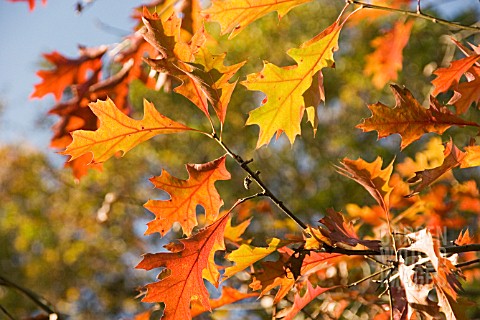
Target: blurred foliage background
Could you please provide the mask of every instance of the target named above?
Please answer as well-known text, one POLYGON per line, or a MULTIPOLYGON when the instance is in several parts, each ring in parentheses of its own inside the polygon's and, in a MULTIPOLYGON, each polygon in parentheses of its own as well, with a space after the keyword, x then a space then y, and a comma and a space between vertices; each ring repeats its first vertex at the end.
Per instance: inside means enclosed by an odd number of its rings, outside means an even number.
MULTIPOLYGON (((148 307, 135 298, 141 285, 153 280, 154 274, 134 269, 142 253, 158 251, 168 239, 181 237, 180 233, 171 231, 164 240, 156 236, 143 237, 146 222, 154 216, 141 207, 149 199, 165 197, 148 182, 148 178, 165 169, 178 178, 187 179, 184 163, 205 163, 222 155, 222 150, 213 142, 201 135, 180 134, 158 137, 139 146, 121 158, 108 161, 102 173, 93 171, 77 185, 68 170, 62 169, 49 155, 52 151, 3 143, 0 151, 0 276, 39 294, 73 319, 128 319, 148 307)), ((304 123, 301 135, 292 147, 284 136, 267 146, 255 151, 258 127, 244 125, 249 111, 255 108, 263 98, 259 92, 249 92, 239 84, 229 106, 223 140, 245 159, 254 159, 252 168, 259 170, 265 182, 291 210, 307 223, 316 223, 329 206, 342 211, 349 202, 367 206, 374 202, 361 187, 336 173, 333 166, 342 158, 373 160, 380 154, 388 164, 394 158, 399 162, 423 149, 431 134, 400 152, 398 135, 377 142, 375 133, 365 134, 355 127, 363 118, 371 116, 366 105, 379 101, 391 106, 395 105, 388 85, 379 91, 364 73, 365 56, 373 51, 370 42, 404 16, 390 14, 372 21, 348 22, 340 36, 339 50, 335 54, 336 68, 324 70, 326 103, 318 106, 320 121, 315 138, 309 124, 304 123)), ((282 66, 295 63, 284 53, 316 35, 335 21, 345 1, 318 0, 295 8, 279 22, 274 12, 251 25, 233 40, 219 36, 219 26, 213 23, 206 28, 218 41, 230 64, 249 60, 240 72, 240 80, 247 74, 260 71, 263 59, 282 66)), ((416 18, 409 42, 404 51, 403 68, 396 83, 406 86, 420 102, 427 101, 431 89, 432 71, 450 61, 453 56, 462 57, 447 36, 452 33, 444 26, 416 18)), ((171 118, 201 127, 205 125, 202 114, 184 98, 173 93, 149 90, 139 82, 134 82, 130 89, 130 98, 135 111, 134 117, 141 117, 143 98, 152 101, 160 112, 171 118)), ((265 209, 256 211, 246 237, 254 238, 254 243, 263 244, 266 239, 291 233, 300 234, 300 229, 278 211, 265 209)), ((19 318, 35 315, 39 308, 17 290, 0 284, 0 305, 19 318)), ((243 188, 244 173, 232 162, 226 163, 233 180, 216 184, 228 209, 237 198, 253 193, 243 188)), ((456 16, 452 20, 466 25, 478 21, 479 7, 462 6, 457 0, 456 16)), ((459 146, 477 133, 452 129, 442 136, 445 142, 451 135, 459 146)), ((442 17, 442 0, 423 9, 429 14, 442 17)), ((465 31, 455 34, 463 40, 478 44, 478 38, 465 31)), ((479 110, 472 110, 465 117, 472 121, 480 121, 479 110)), ((469 170, 468 178, 478 178, 478 171, 469 170)), ((259 304, 258 318, 268 318, 259 304)), ((460 180, 467 178, 462 172, 454 172, 460 180)), ((439 99, 445 103, 450 98, 442 95, 439 99)))

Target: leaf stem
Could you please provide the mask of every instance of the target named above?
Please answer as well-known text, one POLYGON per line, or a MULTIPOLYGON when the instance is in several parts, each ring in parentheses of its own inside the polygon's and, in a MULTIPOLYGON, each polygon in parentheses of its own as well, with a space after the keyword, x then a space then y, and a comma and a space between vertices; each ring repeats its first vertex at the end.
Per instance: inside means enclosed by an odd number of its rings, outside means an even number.
POLYGON ((443 19, 434 17, 430 15, 423 13, 418 6, 416 12, 395 8, 366 3, 356 0, 346 0, 347 3, 352 4, 356 4, 361 6, 364 8, 376 9, 385 11, 394 12, 410 16, 427 20, 431 21, 431 22, 440 24, 459 29, 468 30, 476 32, 480 32, 480 27, 476 26, 469 26, 453 22, 443 19))
MULTIPOLYGON (((275 196, 265 184, 259 176, 260 172, 252 170, 248 165, 254 160, 249 160, 245 161, 242 157, 232 151, 215 133, 209 134, 209 136, 217 142, 226 152, 230 157, 234 159, 241 168, 248 173, 252 180, 256 182, 258 186, 262 189, 261 195, 270 198, 280 210, 284 212, 287 216, 293 220, 303 229, 307 229, 307 225, 302 221, 291 211, 286 207, 284 203, 275 196)), ((250 197, 247 198, 250 199, 250 197)))
POLYGON ((357 281, 347 285, 347 289, 348 288, 355 286, 380 274, 394 268, 394 266, 389 266, 385 268, 384 268, 361 279, 357 281))

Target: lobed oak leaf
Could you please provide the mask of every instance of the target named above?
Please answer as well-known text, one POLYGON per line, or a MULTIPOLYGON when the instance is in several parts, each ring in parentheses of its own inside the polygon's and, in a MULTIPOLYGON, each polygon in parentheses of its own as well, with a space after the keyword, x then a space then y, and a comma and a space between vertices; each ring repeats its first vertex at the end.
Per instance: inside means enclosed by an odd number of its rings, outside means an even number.
POLYGON ((435 87, 432 93, 433 96, 436 96, 440 93, 445 92, 453 86, 457 85, 462 75, 466 73, 475 63, 480 57, 480 54, 475 54, 459 60, 453 61, 449 67, 445 68, 440 68, 433 72, 438 77, 431 82, 435 87))
POLYGON ((473 78, 469 81, 460 83, 455 89, 454 94, 448 103, 455 106, 457 114, 464 114, 473 103, 478 104, 480 101, 480 67, 474 65, 469 71, 473 78))
POLYGON ((313 1, 311 0, 227 0, 212 0, 212 6, 202 12, 207 21, 216 21, 220 24, 221 30, 221 34, 225 34, 229 33, 229 40, 239 33, 249 24, 267 14, 276 10, 280 19, 296 6, 313 1))
POLYGON ((357 128, 361 129, 365 132, 377 130, 379 139, 390 135, 396 133, 400 134, 402 138, 401 149, 403 149, 426 133, 433 132, 440 134, 452 126, 479 126, 478 124, 464 120, 451 113, 447 108, 440 106, 435 99, 431 96, 430 109, 424 109, 407 88, 400 88, 398 85, 390 85, 394 94, 396 103, 393 109, 379 102, 368 106, 372 113, 371 117, 363 120, 362 124, 357 125, 357 128))
MULTIPOLYGON (((227 286, 222 287, 222 292, 221 296, 217 299, 210 299, 209 303, 212 310, 221 307, 225 305, 229 305, 238 301, 249 298, 258 296, 258 293, 244 293, 237 290, 227 286)), ((192 303, 191 317, 195 317, 209 310, 202 305, 198 303, 195 299, 192 303)))
POLYGON ((411 193, 405 197, 410 197, 417 194, 426 187, 430 185, 448 171, 460 165, 465 157, 465 153, 460 150, 454 145, 452 141, 450 141, 445 145, 444 156, 444 160, 441 166, 430 169, 426 169, 422 171, 416 172, 414 177, 408 180, 409 183, 415 183, 419 182, 415 187, 411 193))
POLYGON ((331 208, 327 210, 326 216, 319 221, 327 228, 319 227, 320 231, 325 238, 323 240, 333 247, 348 245, 346 246, 354 247, 359 244, 374 250, 379 250, 381 243, 377 240, 361 240, 356 233, 352 223, 346 220, 342 214, 331 208))
MULTIPOLYGON (((271 63, 265 62, 263 70, 258 73, 248 75, 246 80, 241 83, 249 90, 256 90, 264 92, 267 98, 261 106, 250 112, 246 125, 251 125, 255 124, 259 126, 260 130, 257 148, 267 144, 275 134, 277 138, 284 131, 292 145, 296 136, 301 133, 300 123, 307 107, 303 95, 311 86, 313 77, 323 68, 334 66, 333 53, 338 47, 338 36, 343 25, 337 21, 319 34, 297 48, 291 49, 286 53, 296 61, 297 65, 283 67, 279 67, 271 63)), ((310 109, 308 120, 314 124, 316 115, 310 109)))
POLYGON ((210 52, 206 47, 202 47, 195 55, 195 63, 203 66, 204 68, 202 72, 198 71, 194 72, 202 81, 205 84, 209 94, 210 101, 222 125, 225 120, 227 108, 232 94, 236 86, 237 82, 229 83, 230 80, 246 62, 245 61, 229 66, 224 66, 224 61, 226 57, 226 53, 217 55, 210 52))
POLYGON ((294 298, 293 305, 280 311, 276 316, 276 318, 280 318, 284 320, 293 320, 296 315, 299 312, 312 301, 320 295, 328 291, 340 287, 336 286, 325 288, 319 286, 313 287, 310 281, 306 280, 307 288, 302 297, 299 292, 296 293, 294 298))
MULTIPOLYGON (((35 9, 36 4, 36 0, 8 0, 6 1, 13 2, 28 2, 29 6, 29 10, 32 11, 35 9)), ((48 0, 42 0, 42 5, 46 5, 47 1, 48 0)))
POLYGON ((211 223, 217 219, 220 208, 223 203, 214 185, 217 180, 227 180, 231 177, 225 166, 226 157, 224 156, 213 161, 203 164, 189 164, 186 166, 189 177, 186 181, 172 176, 167 171, 163 170, 160 176, 153 177, 149 180, 154 184, 156 188, 163 190, 172 197, 168 200, 150 200, 143 206, 155 214, 155 220, 148 223, 148 228, 145 234, 150 234, 158 232, 163 236, 169 231, 174 222, 179 222, 182 227, 184 233, 189 237, 193 229, 197 225, 196 212, 197 205, 201 205, 205 210, 207 224, 211 223))
MULTIPOLYGON (((289 292, 294 286, 297 279, 293 274, 291 270, 287 267, 287 263, 290 261, 294 251, 286 247, 285 247, 278 250, 280 254, 280 258, 276 261, 267 261, 261 263, 263 270, 254 273, 252 282, 250 286, 254 291, 261 290, 260 296, 264 295, 274 288, 279 287, 274 299, 274 304, 279 303, 289 292)), ((303 280, 307 278, 307 277, 320 269, 325 268, 332 264, 334 260, 340 256, 340 254, 320 253, 311 251, 310 254, 304 257, 300 271, 303 280)))
POLYGON ((389 181, 393 170, 393 161, 386 167, 382 169, 383 160, 378 156, 371 164, 362 159, 352 160, 345 158, 343 160, 340 164, 342 166, 336 166, 337 171, 341 174, 355 181, 364 187, 382 208, 387 216, 390 208, 390 195, 393 189, 390 185, 389 181))
POLYGON ((228 220, 225 231, 225 239, 227 239, 235 243, 239 243, 242 239, 241 237, 250 224, 252 218, 250 218, 234 226, 232 226, 231 221, 231 219, 228 220))
POLYGON ((226 258, 230 261, 235 263, 235 265, 226 268, 223 276, 225 280, 226 279, 243 270, 274 252, 279 248, 283 247, 291 242, 288 241, 283 241, 277 238, 273 238, 268 244, 268 247, 257 247, 245 244, 243 244, 237 249, 228 254, 226 258))
POLYGON ((373 40, 371 44, 375 49, 375 51, 365 57, 366 61, 364 72, 367 76, 373 76, 372 81, 374 85, 377 89, 381 89, 390 81, 397 80, 398 73, 402 68, 403 55, 402 52, 408 41, 410 36, 410 32, 413 25, 413 21, 409 21, 405 23, 397 21, 391 30, 373 40))
POLYGON ((144 255, 142 260, 135 268, 149 270, 156 268, 165 268, 169 270, 169 275, 162 271, 159 275, 160 281, 146 285, 147 292, 142 302, 162 302, 165 304, 164 315, 164 319, 191 319, 190 305, 192 300, 196 300, 208 310, 211 310, 209 302, 209 297, 208 292, 203 282, 202 273, 207 266, 211 257, 211 252, 219 247, 223 247, 224 231, 225 225, 230 215, 231 214, 227 213, 212 224, 191 237, 186 239, 178 240, 183 244, 184 249, 180 251, 144 255))
POLYGON ((40 98, 49 93, 54 94, 56 100, 59 101, 62 97, 64 90, 71 85, 76 84, 80 84, 86 81, 89 70, 90 71, 96 72, 101 70, 102 66, 101 58, 106 53, 106 47, 92 48, 79 47, 80 57, 75 59, 66 58, 56 51, 43 55, 46 60, 54 66, 54 69, 50 70, 41 70, 36 73, 42 80, 42 82, 35 85, 35 89, 29 98, 40 98))
POLYGON ((150 102, 144 100, 144 118, 141 120, 135 120, 122 113, 110 98, 105 101, 98 100, 89 104, 90 109, 98 118, 100 122, 99 128, 95 131, 77 130, 72 133, 73 141, 62 154, 71 156, 70 161, 75 159, 87 153, 93 153, 92 163, 100 163, 107 160, 116 153, 120 151, 124 154, 140 143, 149 139, 159 134, 168 134, 192 130, 194 130, 170 119, 160 114, 150 102))

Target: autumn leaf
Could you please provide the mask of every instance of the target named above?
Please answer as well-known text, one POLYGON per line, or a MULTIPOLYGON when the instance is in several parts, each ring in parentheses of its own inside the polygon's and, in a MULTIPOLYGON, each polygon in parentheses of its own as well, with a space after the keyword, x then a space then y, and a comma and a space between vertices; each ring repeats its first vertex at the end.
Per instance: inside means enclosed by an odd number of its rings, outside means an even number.
MULTIPOLYGON (((374 8, 364 8, 356 13, 349 19, 349 23, 356 25, 361 22, 369 23, 373 23, 377 21, 377 19, 382 18, 393 13, 385 10, 378 10, 374 8)), ((407 7, 411 4, 411 0, 370 0, 369 3, 375 5, 398 9, 407 7)))
POLYGON ((141 120, 135 120, 127 116, 118 109, 112 100, 108 99, 104 101, 99 100, 89 104, 89 107, 98 118, 100 122, 99 128, 95 131, 78 130, 72 133, 73 141, 62 154, 71 156, 70 161, 75 159, 89 152, 93 154, 92 163, 100 163, 107 160, 116 153, 120 151, 124 154, 140 143, 149 139, 159 134, 168 134, 192 130, 194 130, 170 119, 160 114, 150 102, 144 100, 144 118, 141 120))
POLYGON ((390 208, 390 195, 393 189, 390 185, 389 181, 393 170, 393 161, 386 167, 382 170, 383 160, 378 156, 371 164, 362 159, 352 160, 345 158, 343 160, 340 164, 342 166, 336 166, 337 171, 341 174, 355 181, 364 187, 382 208, 387 215, 390 208))
POLYGON ((438 77, 431 82, 435 87, 432 93, 433 97, 440 93, 445 92, 453 86, 457 85, 462 75, 467 72, 480 57, 480 54, 476 54, 459 60, 453 61, 449 67, 445 68, 440 68, 433 72, 438 77))
POLYGON ((226 268, 223 276, 225 280, 226 279, 243 270, 274 252, 279 248, 284 246, 288 244, 288 241, 281 241, 280 239, 274 238, 268 243, 268 247, 255 247, 247 244, 243 244, 237 249, 228 254, 226 258, 230 261, 235 263, 235 265, 226 268))
POLYGON ((346 246, 354 247, 360 244, 371 249, 376 250, 380 249, 380 241, 376 240, 361 240, 356 233, 352 223, 346 220, 342 214, 330 208, 327 211, 325 216, 319 222, 327 228, 319 227, 320 232, 326 238, 321 239, 331 246, 336 247, 342 247, 346 246))
MULTIPOLYGON (((458 279, 457 269, 455 266, 458 255, 453 255, 447 258, 442 256, 440 249, 440 244, 438 239, 434 239, 432 235, 428 229, 424 229, 406 236, 413 242, 405 250, 419 251, 425 253, 427 257, 426 259, 430 261, 436 272, 430 273, 421 269, 416 270, 415 265, 419 265, 419 261, 411 266, 405 266, 402 262, 399 269, 400 277, 406 289, 407 300, 410 306, 417 310, 425 311, 425 308, 415 308, 412 304, 422 301, 419 305, 428 306, 428 310, 435 314, 439 311, 445 313, 447 319, 456 319, 451 303, 457 300, 457 293, 461 288, 461 284, 458 279), (429 291, 434 287, 436 290, 438 303, 432 303, 428 298, 429 291), (417 287, 416 290, 412 290, 412 286, 417 287), (419 279, 423 283, 418 283, 419 279)), ((409 310, 409 316, 413 311, 409 310)))
MULTIPOLYGON (((257 297, 259 293, 244 293, 237 290, 227 286, 222 287, 222 292, 221 296, 217 299, 210 299, 209 301, 210 307, 212 310, 220 307, 234 303, 241 300, 253 297, 257 297)), ((191 316, 195 317, 209 310, 204 307, 203 305, 199 304, 197 300, 193 300, 192 305, 191 316)))
POLYGON ((250 218, 234 226, 232 226, 231 221, 231 219, 228 220, 225 230, 225 239, 227 239, 235 243, 242 241, 241 237, 250 224, 252 218, 250 218))
POLYGON ((214 185, 217 180, 227 180, 231 177, 225 166, 225 156, 204 164, 189 164, 186 166, 189 177, 186 181, 172 176, 163 169, 161 175, 149 179, 157 188, 166 192, 172 197, 168 200, 150 200, 143 206, 155 214, 156 219, 148 223, 148 228, 145 234, 150 234, 158 232, 163 236, 169 231, 174 222, 179 222, 185 235, 190 236, 193 229, 197 225, 196 212, 197 205, 201 205, 205 210, 207 224, 211 223, 216 220, 219 210, 223 203, 214 185))
POLYGON ((330 290, 338 287, 338 286, 323 288, 319 285, 314 288, 311 283, 311 282, 307 280, 307 287, 305 292, 302 297, 299 292, 296 293, 294 299, 292 306, 282 310, 276 315, 276 318, 280 318, 284 320, 293 320, 297 313, 299 312, 312 301, 320 295, 330 290))
POLYGON ((402 51, 408 42, 410 36, 410 32, 413 25, 413 20, 405 23, 399 21, 395 23, 392 29, 387 32, 383 35, 376 38, 371 42, 372 47, 374 47, 375 51, 365 57, 366 63, 364 70, 364 73, 368 76, 373 76, 372 82, 377 89, 381 89, 390 81, 397 80, 397 74, 402 68, 403 55, 402 51))
POLYGON ((465 150, 465 154, 461 161, 460 167, 463 168, 467 168, 471 167, 480 166, 480 146, 476 145, 471 145, 473 146, 468 146, 464 148, 465 150))
POLYGON ((202 273, 209 263, 209 257, 211 257, 211 251, 219 247, 224 247, 223 241, 223 237, 225 225, 229 217, 229 212, 211 225, 189 238, 179 240, 183 247, 180 251, 151 254, 144 255, 143 259, 135 268, 140 269, 151 270, 157 268, 164 268, 159 275, 159 281, 146 285, 147 292, 142 302, 162 302, 165 304, 164 315, 164 319, 168 320, 185 319, 191 319, 191 314, 190 305, 192 300, 196 300, 208 310, 211 310, 208 292, 203 282, 202 273))
POLYGON ((465 231, 461 231, 459 235, 455 241, 454 242, 455 245, 460 246, 471 244, 475 243, 474 242, 474 237, 470 236, 469 230, 468 227, 465 231))
MULTIPOLYGON (((28 2, 29 6, 29 10, 32 11, 35 9, 36 1, 37 0, 8 0, 6 1, 13 2, 28 2)), ((46 5, 47 1, 48 0, 42 0, 42 5, 46 5)))
POLYGON ((33 93, 31 94, 30 98, 40 98, 49 93, 54 94, 56 101, 59 101, 62 97, 64 90, 71 85, 85 82, 89 71, 95 72, 100 70, 102 66, 101 58, 106 53, 106 47, 92 48, 79 47, 80 57, 76 59, 70 59, 63 56, 59 53, 55 51, 51 53, 43 55, 46 60, 55 67, 51 70, 41 70, 36 73, 42 80, 42 82, 36 85, 33 93))
POLYGON ((200 78, 207 89, 209 99, 222 125, 225 121, 227 109, 232 94, 236 86, 236 82, 230 83, 230 80, 246 62, 245 61, 229 66, 224 66, 224 61, 226 57, 226 53, 217 55, 211 53, 206 47, 202 47, 195 55, 195 63, 203 66, 204 68, 201 72, 198 70, 194 70, 194 74, 200 78))
POLYGON ((480 67, 474 65, 469 71, 473 78, 466 82, 462 82, 457 85, 454 91, 454 94, 447 104, 455 105, 456 113, 459 114, 464 114, 473 103, 478 104, 480 100, 480 67))
MULTIPOLYGON (((296 61, 298 65, 279 67, 271 63, 265 62, 263 70, 258 73, 248 75, 246 80, 241 83, 250 90, 256 90, 264 92, 267 97, 264 104, 250 112, 246 125, 258 124, 260 128, 259 138, 257 144, 257 148, 268 144, 273 135, 279 136, 284 131, 292 145, 296 137, 301 133, 300 123, 305 111, 306 107, 303 95, 307 89, 311 86, 314 75, 323 68, 333 66, 333 52, 337 50, 339 33, 343 25, 337 21, 318 35, 303 44, 298 48, 291 49, 286 53, 296 61)), ((316 113, 308 113, 309 121, 315 123, 316 113)))
POLYGON ((402 138, 401 149, 403 149, 410 144, 420 138, 423 134, 433 132, 440 134, 452 126, 474 126, 478 127, 479 125, 473 122, 466 121, 453 114, 445 107, 440 106, 432 96, 429 109, 424 109, 413 96, 408 89, 400 87, 396 85, 390 85, 395 97, 395 107, 391 108, 379 102, 368 106, 373 115, 370 118, 364 119, 363 123, 356 126, 366 132, 377 130, 379 139, 390 135, 396 133, 400 134, 402 138))
POLYGON ((217 21, 221 27, 221 33, 224 34, 230 33, 229 40, 239 33, 249 24, 267 14, 276 10, 280 19, 285 15, 293 8, 304 3, 309 2, 313 0, 226 0, 212 0, 212 6, 202 12, 207 21, 217 21))
POLYGON ((408 180, 409 183, 415 183, 420 182, 415 187, 412 192, 405 197, 410 197, 417 194, 422 190, 433 183, 436 180, 442 176, 446 172, 460 165, 465 157, 465 153, 460 150, 454 145, 452 141, 449 141, 445 147, 444 154, 445 158, 441 166, 430 169, 426 169, 415 173, 415 176, 408 180))
MULTIPOLYGON (((254 291, 261 290, 260 297, 266 294, 271 290, 277 287, 280 287, 277 292, 274 299, 274 304, 278 303, 288 294, 295 284, 296 280, 291 270, 287 269, 287 264, 295 252, 291 249, 286 247, 278 249, 280 256, 278 260, 274 261, 266 261, 261 263, 263 268, 253 274, 253 279, 250 286, 254 291)), ((340 256, 339 254, 321 253, 311 251, 310 254, 304 257, 300 271, 301 277, 307 279, 309 275, 321 268, 326 268, 332 264, 336 258, 340 256)))

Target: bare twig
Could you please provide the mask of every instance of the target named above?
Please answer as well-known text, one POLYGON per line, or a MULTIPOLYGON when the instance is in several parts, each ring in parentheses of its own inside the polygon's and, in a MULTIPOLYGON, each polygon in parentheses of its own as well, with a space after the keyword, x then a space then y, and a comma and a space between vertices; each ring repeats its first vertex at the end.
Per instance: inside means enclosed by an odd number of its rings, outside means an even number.
POLYGON ((476 26, 469 26, 453 22, 443 19, 434 17, 430 15, 424 13, 420 11, 419 4, 417 7, 417 12, 414 12, 397 8, 395 8, 367 3, 361 1, 355 0, 346 0, 347 3, 352 4, 356 4, 361 6, 364 8, 376 9, 385 11, 394 12, 414 17, 423 19, 428 20, 432 22, 448 26, 454 28, 473 31, 476 32, 480 32, 480 27, 476 26))
POLYGON ((254 171, 248 166, 253 160, 245 160, 240 156, 232 151, 231 150, 216 133, 213 133, 208 136, 216 141, 226 152, 230 157, 234 159, 241 168, 248 173, 251 180, 255 181, 262 190, 261 195, 270 198, 280 210, 297 223, 303 230, 307 229, 307 225, 302 221, 291 211, 285 206, 283 202, 276 197, 265 184, 260 177, 258 171, 254 171))

